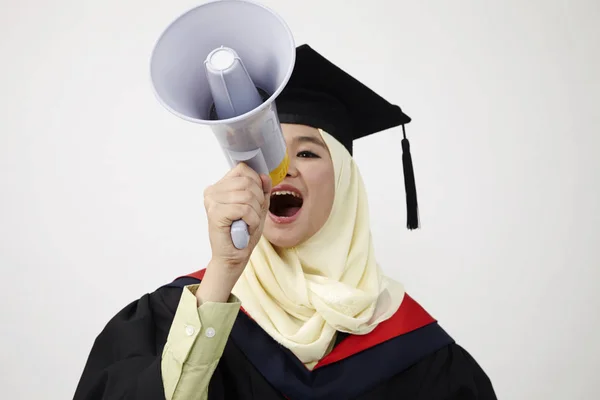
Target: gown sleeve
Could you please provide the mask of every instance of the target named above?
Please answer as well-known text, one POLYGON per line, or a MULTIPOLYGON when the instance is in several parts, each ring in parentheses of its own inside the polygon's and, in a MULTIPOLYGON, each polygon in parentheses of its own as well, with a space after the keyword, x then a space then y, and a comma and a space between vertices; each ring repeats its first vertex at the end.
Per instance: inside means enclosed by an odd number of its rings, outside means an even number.
POLYGON ((209 382, 219 361, 240 307, 239 301, 233 296, 225 303, 207 303, 197 307, 195 292, 197 284, 183 289, 165 288, 144 296, 126 306, 111 319, 95 340, 74 395, 74 400, 187 400, 206 399, 209 382))
POLYGON ((455 343, 438 352, 426 361, 418 364, 416 369, 421 378, 421 389, 419 394, 426 398, 449 400, 498 400, 491 381, 486 373, 468 351, 455 343))

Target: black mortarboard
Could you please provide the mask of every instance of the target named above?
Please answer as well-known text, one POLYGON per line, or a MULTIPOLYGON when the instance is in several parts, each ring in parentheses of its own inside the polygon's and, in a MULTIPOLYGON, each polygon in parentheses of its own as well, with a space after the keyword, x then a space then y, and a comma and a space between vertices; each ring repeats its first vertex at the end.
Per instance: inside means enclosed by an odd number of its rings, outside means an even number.
POLYGON ((407 210, 407 228, 414 229, 419 228, 419 220, 415 181, 409 144, 405 132, 405 125, 411 121, 410 117, 403 113, 399 106, 391 104, 376 93, 329 61, 307 45, 302 45, 297 48, 295 66, 289 82, 275 101, 281 123, 306 125, 322 129, 330 134, 345 146, 352 155, 353 140, 397 126, 402 126, 404 136, 402 142, 404 179, 405 183, 407 210))

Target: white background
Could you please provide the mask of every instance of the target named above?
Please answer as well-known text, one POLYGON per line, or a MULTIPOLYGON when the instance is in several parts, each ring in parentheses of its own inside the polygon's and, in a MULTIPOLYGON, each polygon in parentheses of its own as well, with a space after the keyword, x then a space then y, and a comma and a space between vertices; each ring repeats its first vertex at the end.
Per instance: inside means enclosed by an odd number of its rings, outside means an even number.
MULTIPOLYGON (((407 130, 412 144, 423 227, 419 232, 406 232, 402 176, 398 161, 401 136, 398 128, 358 141, 354 149, 370 194, 374 237, 381 266, 399 281, 474 355, 491 377, 501 400, 600 399, 600 294, 600 167, 599 154, 600 98, 600 2, 593 0, 427 1, 271 0, 262 2, 281 14, 293 31, 298 44, 307 43, 404 109, 413 119, 407 130)), ((132 300, 180 275, 202 268, 210 255, 202 196, 204 188, 226 172, 226 164, 209 129, 178 120, 157 103, 149 85, 148 62, 154 41, 170 21, 199 2, 188 0, 54 0, 0 0, 0 270, 2 275, 1 336, 2 349, 1 397, 8 399, 71 399, 93 340, 114 313, 132 300)))

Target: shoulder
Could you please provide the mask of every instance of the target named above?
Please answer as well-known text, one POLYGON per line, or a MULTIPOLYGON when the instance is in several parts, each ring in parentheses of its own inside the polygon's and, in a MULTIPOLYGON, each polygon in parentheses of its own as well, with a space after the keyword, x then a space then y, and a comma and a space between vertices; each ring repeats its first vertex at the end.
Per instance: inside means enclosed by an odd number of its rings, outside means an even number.
POLYGON ((441 349, 434 353, 429 357, 425 359, 419 367, 433 372, 438 375, 443 375, 452 378, 460 378, 456 381, 461 381, 465 379, 470 380, 474 378, 481 379, 489 383, 489 379, 481 366, 467 350, 459 344, 453 343, 441 349))
POLYGON ((166 340, 177 310, 184 286, 174 286, 169 284, 158 288, 141 296, 118 309, 106 323, 95 339, 95 346, 104 349, 112 349, 110 353, 120 353, 131 354, 139 352, 139 346, 152 348, 156 345, 160 347, 166 340))
POLYGON ((419 398, 469 400, 495 400, 496 396, 491 381, 485 371, 470 353, 450 336, 427 311, 414 300, 407 295, 403 304, 387 325, 382 324, 385 331, 389 331, 396 337, 379 347, 386 347, 386 353, 383 357, 410 359, 412 354, 414 362, 409 367, 394 375, 390 382, 398 391, 419 393, 419 398))
POLYGON ((180 284, 179 279, 157 288, 128 303, 117 311, 108 322, 105 329, 110 329, 116 327, 137 327, 141 325, 157 325, 170 324, 176 312, 181 296, 181 294, 187 284, 192 282, 185 282, 186 284, 180 284))
POLYGON ((200 279, 190 276, 183 276, 163 285, 133 301, 124 308, 120 313, 130 314, 134 310, 143 312, 149 309, 161 313, 174 314, 177 308, 183 290, 188 286, 196 285, 200 283, 200 279))
POLYGON ((468 351, 459 344, 453 344, 442 350, 436 354, 432 362, 439 367, 442 375, 447 377, 449 382, 453 382, 457 394, 457 398, 463 399, 493 400, 497 399, 491 380, 482 367, 468 351))
POLYGON ((436 398, 440 395, 449 396, 443 398, 467 400, 497 400, 490 378, 471 354, 459 344, 452 343, 426 357, 414 365, 410 369, 395 377, 396 381, 409 382, 407 381, 418 382, 422 389, 428 392, 426 398, 436 398))

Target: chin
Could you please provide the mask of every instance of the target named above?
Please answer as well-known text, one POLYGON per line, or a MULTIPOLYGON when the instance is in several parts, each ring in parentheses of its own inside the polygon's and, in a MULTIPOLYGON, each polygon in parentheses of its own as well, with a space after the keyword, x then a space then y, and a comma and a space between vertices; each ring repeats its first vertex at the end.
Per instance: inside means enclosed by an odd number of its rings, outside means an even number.
POLYGON ((302 235, 298 227, 286 226, 285 227, 279 226, 271 221, 267 221, 264 228, 263 235, 273 246, 281 248, 290 248, 296 246, 302 242, 302 235))

